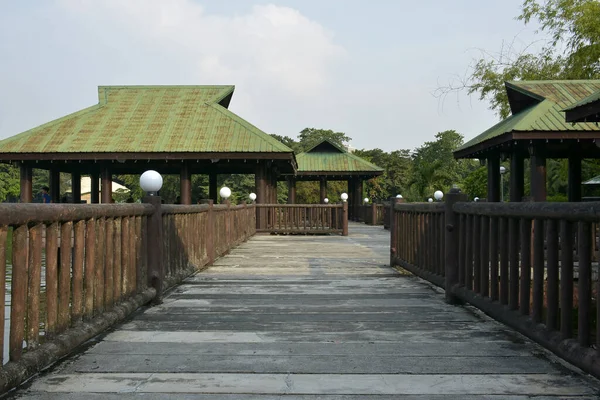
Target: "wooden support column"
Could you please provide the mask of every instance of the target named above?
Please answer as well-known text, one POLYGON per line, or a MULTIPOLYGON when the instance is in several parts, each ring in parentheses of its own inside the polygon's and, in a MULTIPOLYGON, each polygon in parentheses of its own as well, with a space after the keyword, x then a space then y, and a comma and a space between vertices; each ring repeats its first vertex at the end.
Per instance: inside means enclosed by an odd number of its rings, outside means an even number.
POLYGON ((57 168, 52 168, 49 173, 49 177, 51 202, 56 204, 60 202, 60 172, 57 168))
POLYGON ((216 205, 218 201, 217 196, 218 195, 217 190, 217 173, 215 172, 210 172, 209 175, 209 199, 213 201, 216 205))
POLYGON ((582 199, 582 177, 581 179, 582 173, 581 157, 577 154, 572 154, 568 159, 568 202, 580 202, 582 199))
POLYGON ((352 177, 348 179, 348 187, 347 191, 348 197, 348 216, 349 220, 353 220, 354 218, 354 209, 353 205, 354 199, 354 178, 352 177))
POLYGON ((546 181, 546 157, 544 153, 544 149, 540 146, 535 146, 531 155, 531 196, 535 202, 542 202, 546 201, 547 194, 546 181))
MULTIPOLYGON (((266 167, 264 163, 260 162, 257 166, 255 172, 255 188, 257 197, 256 202, 258 204, 267 204, 267 198, 266 167)), ((266 210, 261 208, 257 208, 256 218, 257 224, 257 229, 262 229, 266 228, 266 210)))
POLYGON ((511 156, 510 179, 510 202, 521 202, 523 198, 524 194, 524 158, 522 154, 514 150, 511 156))
POLYGON ((112 175, 110 169, 107 167, 103 167, 101 174, 101 202, 104 204, 108 204, 112 203, 112 175))
POLYGON ((32 168, 29 166, 21 163, 20 168, 20 199, 21 203, 30 203, 33 201, 32 182, 32 168))
POLYGON ((494 154, 487 157, 487 171, 488 175, 487 184, 487 202, 498 202, 501 200, 500 185, 501 174, 500 173, 500 159, 499 154, 494 154))
POLYGON ((95 172, 91 174, 90 173, 91 187, 90 200, 92 204, 98 204, 100 201, 100 174, 96 172, 95 172))
POLYGON ((296 204, 296 178, 292 176, 288 177, 288 204, 296 204))
POLYGON ((271 196, 272 204, 277 204, 278 202, 278 195, 277 197, 278 191, 278 185, 277 172, 273 170, 272 172, 271 179, 272 177, 271 184, 272 189, 271 196))
POLYGON ((360 221, 360 208, 362 204, 362 192, 363 182, 361 178, 357 177, 355 182, 354 205, 355 210, 354 213, 354 220, 356 221, 360 221))
POLYGON ((81 202, 81 173, 79 172, 72 172, 71 175, 71 184, 72 198, 72 202, 75 204, 80 204, 81 202))
POLYGON ((191 172, 189 168, 188 164, 184 163, 182 166, 180 173, 180 199, 181 199, 180 203, 184 205, 191 205, 192 201, 191 184, 191 172))
POLYGON ((327 179, 324 177, 320 177, 320 203, 323 204, 324 204, 324 199, 327 198, 327 179))

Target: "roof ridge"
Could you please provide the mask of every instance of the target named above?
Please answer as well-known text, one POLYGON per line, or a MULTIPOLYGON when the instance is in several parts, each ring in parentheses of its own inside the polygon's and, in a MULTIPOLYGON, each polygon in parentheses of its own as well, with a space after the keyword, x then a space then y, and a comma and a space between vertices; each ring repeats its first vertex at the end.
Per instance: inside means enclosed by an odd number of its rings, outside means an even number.
POLYGON ((323 138, 322 140, 304 152, 307 153, 313 150, 313 149, 326 142, 330 144, 343 153, 349 153, 344 147, 339 145, 331 140, 327 138, 323 138))

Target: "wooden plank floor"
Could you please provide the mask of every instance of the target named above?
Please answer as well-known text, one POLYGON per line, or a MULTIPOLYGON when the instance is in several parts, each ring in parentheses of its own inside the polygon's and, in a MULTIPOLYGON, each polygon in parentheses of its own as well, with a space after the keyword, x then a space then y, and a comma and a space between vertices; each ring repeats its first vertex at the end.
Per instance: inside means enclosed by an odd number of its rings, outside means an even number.
POLYGON ((16 393, 18 399, 217 399, 289 400, 416 399, 596 399, 600 388, 596 381, 562 365, 540 348, 509 329, 468 308, 445 305, 442 294, 419 279, 400 274, 387 266, 389 235, 381 228, 351 223, 351 237, 257 236, 169 294, 162 305, 139 312, 134 318, 100 338, 83 352, 63 362, 16 393))

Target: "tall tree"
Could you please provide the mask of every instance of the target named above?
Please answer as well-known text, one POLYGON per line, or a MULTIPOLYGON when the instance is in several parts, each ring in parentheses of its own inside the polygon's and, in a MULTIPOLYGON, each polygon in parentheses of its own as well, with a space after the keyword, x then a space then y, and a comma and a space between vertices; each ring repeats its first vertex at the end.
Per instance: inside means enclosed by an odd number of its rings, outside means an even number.
POLYGON ((532 52, 533 44, 523 49, 517 49, 513 42, 503 46, 498 53, 481 50, 482 56, 474 60, 473 67, 467 73, 465 79, 459 79, 437 89, 435 95, 442 99, 450 93, 464 90, 469 94, 478 94, 481 100, 489 101, 491 109, 495 110, 502 119, 511 114, 504 86, 504 81, 515 80, 567 79, 600 79, 600 10, 600 2, 596 0, 524 0, 521 12, 516 18, 527 24, 534 22, 540 23, 540 33, 548 38, 543 46, 537 51, 532 52))
POLYGON ((329 140, 340 146, 344 146, 351 141, 351 138, 342 132, 337 132, 329 130, 310 128, 304 128, 298 136, 299 142, 299 151, 306 151, 325 139, 329 140))

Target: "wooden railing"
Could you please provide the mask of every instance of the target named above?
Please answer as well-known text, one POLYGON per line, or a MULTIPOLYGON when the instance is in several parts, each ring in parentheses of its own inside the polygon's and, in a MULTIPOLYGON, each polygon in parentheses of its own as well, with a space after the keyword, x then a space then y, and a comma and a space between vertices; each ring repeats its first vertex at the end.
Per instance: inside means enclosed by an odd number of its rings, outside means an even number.
POLYGON ((257 232, 283 233, 294 234, 340 234, 344 236, 348 236, 348 203, 330 204, 325 205, 317 204, 304 205, 296 204, 257 204, 257 213, 260 219, 258 223, 257 232))
POLYGON ((600 203, 466 203, 459 193, 448 193, 445 204, 423 205, 395 205, 392 222, 391 258, 393 262, 445 289, 448 303, 467 302, 479 308, 494 318, 516 329, 575 365, 600 378, 600 302, 597 263, 593 261, 596 237, 593 226, 600 220, 600 203))
POLYGON ((8 364, 0 351, 0 393, 10 389, 99 333, 125 318, 140 306, 151 301, 159 302, 163 290, 210 263, 253 234, 256 226, 254 206, 205 205, 189 206, 163 206, 158 197, 148 197, 148 204, 77 205, 31 204, 0 204, 0 348, 8 351, 8 364), (9 344, 4 343, 6 289, 10 291, 10 321, 9 344), (12 266, 6 262, 8 253, 12 251, 12 266))
POLYGON ((359 207, 359 212, 358 221, 366 224, 373 225, 383 225, 384 211, 384 205, 376 203, 370 203, 359 207))

